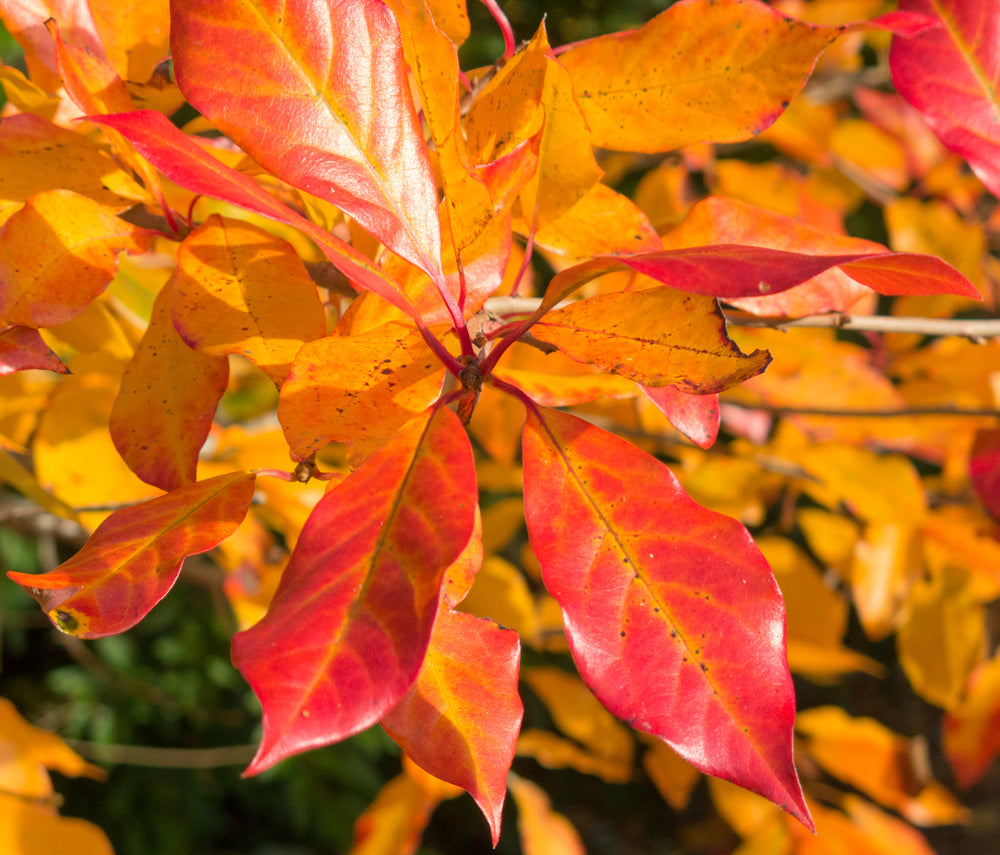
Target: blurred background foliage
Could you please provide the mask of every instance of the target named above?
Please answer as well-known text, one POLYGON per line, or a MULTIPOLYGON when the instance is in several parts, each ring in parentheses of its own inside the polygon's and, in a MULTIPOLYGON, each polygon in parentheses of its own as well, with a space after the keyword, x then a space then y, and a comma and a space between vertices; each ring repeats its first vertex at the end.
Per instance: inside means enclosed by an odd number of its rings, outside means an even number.
MULTIPOLYGON (((322 855, 349 851, 354 821, 400 768, 400 751, 378 726, 336 746, 302 754, 251 780, 239 778, 260 736, 260 709, 252 693, 229 661, 229 642, 234 625, 221 591, 221 573, 204 557, 183 572, 176 588, 140 625, 123 635, 86 643, 56 633, 33 600, 19 586, 0 580, 0 696, 10 698, 27 720, 58 733, 110 773, 105 782, 55 776, 64 815, 86 817, 106 831, 119 855, 322 855)), ((639 766, 631 783, 614 785, 573 771, 546 769, 532 759, 518 757, 513 771, 540 784, 579 831, 590 855, 694 855, 735 851, 740 841, 713 809, 705 782, 699 783, 688 809, 673 812, 639 766)), ((892 640, 872 644, 854 619, 845 644, 886 666, 885 679, 854 673, 827 687, 795 679, 800 708, 832 703, 855 715, 869 715, 905 735, 927 734, 933 774, 953 789, 954 780, 937 743, 942 712, 916 697, 900 667, 892 640)), ((667 0, 546 0, 510 0, 501 4, 519 39, 530 39, 546 12, 550 42, 557 45, 637 26, 672 4, 667 0)), ((486 823, 469 797, 444 802, 434 814, 419 851, 423 855, 492 852, 486 823)), ((27 517, 19 524, 4 513, 15 494, 0 491, 0 571, 41 572, 45 550, 57 549, 59 561, 72 555, 75 546, 38 533, 27 517)), ((950 828, 924 830, 938 853, 987 852, 999 824, 1000 774, 996 768, 962 799, 986 818, 979 832, 950 828)), ((463 68, 490 64, 503 50, 503 41, 484 6, 471 2, 472 36, 461 51, 463 68)), ((516 855, 522 851, 516 830, 517 810, 508 798, 498 854, 516 855)), ((524 687, 525 727, 552 728, 548 710, 524 687)), ((857 236, 885 240, 881 216, 865 210, 850 225, 857 236)), ((7 64, 19 65, 19 47, 0 27, 0 58, 7 64)), ((524 665, 562 664, 561 657, 525 650, 524 665)), ((749 160, 766 160, 775 154, 768 146, 748 144, 742 154, 749 160)))

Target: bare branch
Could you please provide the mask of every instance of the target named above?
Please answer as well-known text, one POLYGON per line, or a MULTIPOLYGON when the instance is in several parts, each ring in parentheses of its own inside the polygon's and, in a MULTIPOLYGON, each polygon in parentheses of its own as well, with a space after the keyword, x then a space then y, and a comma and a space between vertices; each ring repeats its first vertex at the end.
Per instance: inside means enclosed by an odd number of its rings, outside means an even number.
POLYGON ((977 343, 984 343, 987 339, 1000 337, 1000 319, 941 319, 917 317, 871 316, 854 316, 844 313, 830 313, 806 316, 799 318, 767 318, 727 313, 727 324, 734 326, 755 327, 766 327, 778 329, 797 327, 828 328, 889 333, 910 333, 932 336, 954 336, 967 338, 977 343))
POLYGON ((163 768, 205 769, 248 765, 258 749, 256 745, 238 745, 209 748, 187 749, 102 743, 72 739, 63 739, 67 744, 84 757, 100 762, 163 768))

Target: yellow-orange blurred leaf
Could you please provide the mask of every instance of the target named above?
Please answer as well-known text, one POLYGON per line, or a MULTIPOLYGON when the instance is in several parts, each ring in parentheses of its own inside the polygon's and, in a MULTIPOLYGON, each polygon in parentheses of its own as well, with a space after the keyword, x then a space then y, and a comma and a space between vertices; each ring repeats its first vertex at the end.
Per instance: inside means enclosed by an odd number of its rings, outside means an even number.
POLYGON ((314 284, 303 263, 290 244, 249 223, 213 215, 186 238, 179 248, 172 316, 175 327, 188 345, 209 356, 244 355, 260 368, 280 387, 300 346, 326 335, 326 316, 314 284))
POLYGON ((839 707, 818 707, 798 713, 795 729, 807 739, 805 749, 827 772, 868 795, 884 806, 897 811, 911 822, 920 825, 948 824, 963 821, 967 812, 937 781, 928 778, 914 762, 911 744, 903 737, 889 730, 873 719, 852 717, 839 707))
POLYGON ((643 767, 657 789, 671 808, 678 811, 682 810, 689 804, 692 791, 701 777, 701 773, 682 758, 663 741, 641 733, 640 738, 648 745, 642 757, 643 767))
POLYGON ((333 441, 346 441, 367 438, 385 438, 431 403, 440 391, 445 369, 416 328, 398 323, 389 323, 362 334, 348 336, 332 335, 307 343, 301 347, 281 391, 278 414, 291 450, 303 458, 333 441))
POLYGON ((747 838, 752 837, 776 821, 783 822, 782 811, 774 804, 755 793, 718 778, 708 776, 707 781, 713 803, 721 815, 740 837, 747 838))
POLYGON ((873 124, 861 119, 846 119, 838 123, 832 135, 830 143, 832 152, 845 167, 861 171, 887 187, 898 192, 905 189, 909 183, 910 178, 902 145, 893 137, 873 124))
POLYGON ((499 463, 512 466, 520 450, 520 432, 525 420, 525 409, 513 396, 498 391, 490 386, 485 386, 468 427, 471 434, 487 453, 499 463))
POLYGON ((68 190, 49 190, 31 197, 22 209, 9 218, 0 232, 0 316, 5 323, 38 327, 51 326, 66 322, 79 313, 104 290, 115 274, 118 252, 143 252, 152 241, 152 233, 125 222, 101 204, 68 190))
POLYGON ((908 824, 886 813, 865 800, 853 795, 845 795, 843 805, 844 809, 858 830, 885 855, 935 855, 926 839, 920 832, 908 824))
POLYGON ((55 853, 71 852, 75 855, 113 855, 111 844, 102 830, 91 823, 81 819, 60 816, 52 806, 25 801, 6 793, 0 793, 0 850, 9 855, 51 855, 55 853))
POLYGON ((908 618, 898 631, 897 646, 900 663, 913 689, 926 700, 945 709, 952 709, 959 702, 970 674, 982 657, 985 643, 984 613, 981 605, 974 599, 966 573, 951 571, 917 580, 911 589, 908 601, 908 618))
POLYGON ((991 520, 982 512, 970 507, 945 506, 931 511, 921 524, 924 554, 930 569, 937 574, 953 573, 956 569, 969 576, 970 594, 979 602, 985 603, 1000 598, 1000 541, 993 534, 991 520))
POLYGON ((538 785, 512 773, 509 777, 509 786, 518 808, 518 824, 522 848, 525 855, 587 855, 577 833, 566 817, 552 810, 550 801, 538 785))
POLYGON ((648 386, 674 385, 684 392, 701 393, 719 392, 763 371, 771 359, 763 350, 744 355, 726 335, 724 322, 714 299, 682 292, 664 286, 640 291, 596 296, 548 313, 531 329, 536 338, 554 345, 575 360, 595 364, 604 371, 622 376, 648 386), (697 348, 690 345, 694 337, 698 340, 697 348))
POLYGON ((884 670, 878 663, 843 646, 842 639, 847 629, 848 605, 823 579, 805 553, 789 540, 772 535, 756 538, 756 543, 766 557, 784 596, 786 612, 787 650, 790 669, 818 681, 827 680, 845 672, 859 670, 878 675, 884 670))
POLYGON ((21 111, 50 120, 54 119, 62 102, 60 98, 48 92, 25 76, 20 70, 10 65, 0 64, 0 85, 7 100, 21 111))
POLYGON ((628 780, 631 774, 635 748, 633 738, 627 729, 605 709, 581 680, 574 675, 553 667, 535 667, 522 670, 522 678, 545 704, 558 728, 587 749, 586 754, 603 762, 604 771, 597 773, 609 780, 628 780), (613 771, 614 777, 608 775, 613 771))
POLYGON ((429 793, 427 788, 407 774, 401 774, 384 785, 375 800, 357 820, 354 827, 354 834, 350 855, 408 855, 416 851, 427 823, 439 799, 429 793))
POLYGON ((855 547, 855 555, 850 575, 854 603, 862 626, 870 640, 881 640, 897 628, 903 619, 903 606, 911 588, 921 570, 918 542, 914 526, 903 523, 876 523, 867 526, 855 547))
POLYGON ((625 151, 660 152, 702 141, 731 142, 747 139, 770 125, 805 82, 820 51, 840 33, 836 30, 786 20, 762 3, 720 0, 680 3, 633 32, 601 36, 563 54, 561 60, 573 76, 575 92, 597 146, 625 151))

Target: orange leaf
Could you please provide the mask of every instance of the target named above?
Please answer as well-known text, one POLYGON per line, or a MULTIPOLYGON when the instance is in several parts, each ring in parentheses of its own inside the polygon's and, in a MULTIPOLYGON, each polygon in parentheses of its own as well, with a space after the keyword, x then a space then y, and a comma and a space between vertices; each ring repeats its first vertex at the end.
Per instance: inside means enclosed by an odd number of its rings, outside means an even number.
POLYGON ((1000 654, 995 654, 992 658, 979 664, 970 675, 963 700, 946 714, 943 724, 943 737, 945 753, 961 787, 969 788, 979 781, 1000 753, 1000 654))
POLYGON ((411 326, 391 322, 361 334, 328 336, 305 344, 298 352, 281 392, 277 415, 292 451, 303 458, 333 441, 348 441, 363 438, 384 438, 431 403, 440 392, 445 370, 420 333, 411 326))
POLYGON ((468 791, 482 810, 490 826, 494 847, 499 841, 501 814, 506 792, 507 773, 512 762, 523 712, 517 687, 520 647, 516 632, 501 628, 491 621, 444 609, 436 620, 425 659, 416 680, 402 700, 381 719, 382 726, 413 761, 433 775, 468 791))
POLYGON ((174 277, 173 320, 178 332, 190 347, 210 356, 243 355, 260 367, 279 388, 283 384, 295 355, 303 343, 326 335, 326 315, 314 284, 303 263, 290 244, 249 223, 213 215, 186 238, 178 250, 178 267, 174 277))
POLYGON ((101 204, 68 190, 52 190, 35 195, 7 221, 0 233, 0 318, 6 323, 37 327, 56 326, 73 318, 102 293, 115 274, 119 251, 142 252, 149 247, 154 233, 124 222, 101 204))
POLYGON ((601 295, 576 302, 565 308, 550 312, 531 328, 535 337, 557 347, 573 359, 596 364, 601 369, 652 387, 671 385, 692 393, 714 393, 737 384, 763 371, 771 358, 762 350, 745 356, 726 334, 724 320, 714 300, 696 295, 683 294, 669 287, 658 287, 639 291, 601 295))
POLYGON ((124 6, 117 0, 89 0, 89 5, 106 51, 108 61, 122 79, 144 84, 150 77, 155 67, 169 55, 169 0, 146 0, 124 6))
POLYGON ((691 394, 671 385, 665 385, 657 388, 643 387, 643 394, 668 418, 670 424, 701 448, 706 449, 713 445, 717 437, 721 421, 718 394, 691 394))
POLYGON ((62 189, 76 192, 106 206, 113 212, 119 212, 131 206, 134 199, 142 198, 147 194, 108 155, 103 148, 83 135, 60 127, 38 116, 23 113, 5 117, 0 125, 0 159, 4 164, 4 171, 0 180, 0 223, 2 223, 31 196, 46 190, 62 189))
POLYGON ((840 29, 814 26, 789 20, 757 0, 682 0, 637 30, 598 37, 563 54, 561 60, 573 78, 576 96, 597 146, 625 151, 660 152, 703 141, 732 142, 748 139, 771 125, 806 81, 820 52, 840 34, 840 29))
POLYGON ((695 766, 766 796, 809 825, 809 819, 790 754, 794 699, 784 651, 784 607, 768 566, 741 524, 694 504, 664 464, 627 442, 566 413, 530 407, 524 434, 525 502, 530 542, 542 568, 544 583, 563 608, 567 638, 581 676, 604 706, 636 728, 659 736, 695 766), (752 677, 732 651, 755 651, 752 677))
POLYGON ((404 696, 420 671, 437 613, 445 570, 462 553, 474 529, 476 489, 471 446, 456 416, 447 408, 434 408, 415 418, 321 499, 305 524, 265 618, 233 638, 233 660, 261 700, 264 718, 264 740, 246 774, 255 774, 294 753, 341 740, 375 723, 404 696))
POLYGON ((965 811, 939 783, 922 777, 911 755, 912 746, 907 740, 870 718, 853 718, 838 707, 818 707, 799 713, 795 727, 806 739, 805 749, 827 772, 868 795, 883 805, 897 811, 911 822, 921 825, 947 824, 962 821, 965 811))
POLYGON ((160 292, 156 299, 149 325, 125 371, 109 422, 111 435, 117 449, 130 468, 145 482, 169 492, 196 480, 198 454, 208 435, 219 400, 227 387, 229 368, 226 357, 210 356, 191 349, 176 332, 171 316, 175 287, 172 280, 160 292))
POLYGON ((165 495, 115 512, 104 521, 80 552, 54 570, 40 575, 10 572, 6 574, 25 589, 38 601, 57 629, 80 638, 97 638, 125 631, 139 622, 171 589, 186 557, 210 550, 239 527, 248 509, 253 495, 254 477, 241 471, 185 486, 165 495))
POLYGON ((240 0, 197 0, 171 6, 171 45, 178 83, 187 100, 261 165, 294 186, 335 204, 391 249, 424 270, 437 282, 443 282, 437 194, 422 133, 410 95, 398 26, 390 10, 378 0, 348 0, 333 6, 323 0, 310 0, 290 6, 272 1, 262 5, 240 0))
POLYGON ((532 782, 512 774, 508 783, 518 807, 518 823, 522 848, 525 855, 587 855, 578 834, 566 817, 552 809, 550 801, 542 789, 532 782))
POLYGON ((350 855, 409 855, 416 852, 430 816, 440 800, 409 775, 401 774, 383 786, 375 800, 356 821, 350 855))

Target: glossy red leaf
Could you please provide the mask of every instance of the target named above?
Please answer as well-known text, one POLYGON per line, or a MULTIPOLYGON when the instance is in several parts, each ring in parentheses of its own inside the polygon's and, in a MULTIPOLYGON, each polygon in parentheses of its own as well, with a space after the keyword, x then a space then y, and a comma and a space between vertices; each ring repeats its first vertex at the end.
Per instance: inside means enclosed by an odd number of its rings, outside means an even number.
POLYGON ((186 486, 156 498, 113 512, 97 529, 80 552, 54 570, 38 575, 11 572, 7 575, 24 588, 38 601, 57 629, 80 638, 97 638, 122 632, 137 624, 168 592, 176 580, 185 557, 210 550, 234 532, 246 516, 254 491, 254 476, 243 472, 235 472, 186 486))
POLYGON ((489 822, 494 846, 498 843, 507 776, 515 751, 524 709, 517 690, 521 646, 516 631, 499 627, 493 621, 450 610, 442 610, 435 624, 424 662, 415 682, 397 706, 385 715, 380 723, 413 761, 436 777, 465 789, 475 800, 489 822))
POLYGON ((658 388, 642 387, 644 394, 667 418, 674 427, 701 448, 710 448, 716 440, 720 424, 720 411, 718 394, 701 395, 684 392, 674 386, 663 386, 658 388))
POLYGON ((187 100, 260 164, 294 186, 333 203, 394 251, 442 282, 438 197, 421 128, 410 95, 399 30, 391 11, 380 0, 300 0, 293 2, 234 0, 180 0, 171 4, 171 44, 177 80, 187 100))
POLYGON ((976 436, 971 452, 969 467, 970 479, 977 494, 986 509, 996 520, 1000 522, 1000 429, 980 430, 976 436))
POLYGON ((419 673, 437 613, 445 570, 462 553, 473 531, 477 497, 473 458, 469 441, 456 416, 446 408, 435 408, 415 418, 319 502, 305 524, 265 618, 233 639, 233 660, 260 698, 263 708, 264 733, 261 747, 246 774, 256 774, 291 754, 341 740, 375 723, 403 697, 419 673))
POLYGON ((414 310, 405 296, 364 255, 283 204, 248 177, 226 166, 169 122, 165 116, 151 109, 106 116, 91 116, 87 120, 113 128, 125 136, 137 151, 172 181, 194 192, 229 202, 266 217, 296 227, 312 238, 328 258, 358 288, 373 291, 408 315, 414 315, 414 310))
POLYGON ((696 767, 764 795, 812 827, 792 760, 792 731, 795 709, 794 694, 785 654, 785 616, 782 597, 766 562, 742 524, 691 501, 666 466, 629 443, 570 414, 530 407, 523 442, 526 517, 531 545, 541 565, 545 585, 561 605, 569 645, 580 674, 607 709, 637 729, 657 735, 696 767))
POLYGON ((929 16, 935 23, 908 38, 894 37, 889 56, 890 71, 897 91, 918 110, 945 145, 962 156, 994 195, 1000 195, 1000 28, 1000 6, 993 0, 901 0, 899 10, 929 16))
POLYGON ((43 369, 65 374, 70 370, 46 344, 37 330, 26 326, 13 326, 0 331, 0 376, 28 369, 43 369))
POLYGON ((148 327, 125 370, 109 421, 111 437, 119 453, 134 473, 145 482, 169 491, 195 481, 199 452, 209 433, 218 403, 227 388, 229 369, 227 357, 208 355, 194 350, 185 343, 175 329, 171 316, 177 274, 157 295, 148 327))
POLYGON ((542 311, 552 307, 585 282, 616 269, 630 269, 683 291, 728 299, 743 298, 780 293, 836 266, 853 279, 885 295, 926 295, 947 293, 981 299, 979 292, 963 275, 936 257, 911 253, 813 255, 745 245, 721 244, 664 251, 628 257, 598 257, 554 276, 545 294, 542 311))

